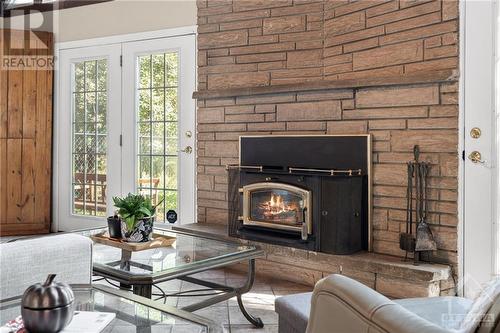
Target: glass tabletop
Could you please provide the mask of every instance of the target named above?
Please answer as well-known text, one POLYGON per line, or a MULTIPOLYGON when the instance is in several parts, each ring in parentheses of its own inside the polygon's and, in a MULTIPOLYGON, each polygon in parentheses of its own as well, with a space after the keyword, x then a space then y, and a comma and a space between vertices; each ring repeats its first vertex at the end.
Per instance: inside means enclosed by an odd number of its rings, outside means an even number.
MULTIPOLYGON (((76 310, 81 311, 112 312, 116 314, 116 318, 109 324, 103 332, 165 332, 169 333, 188 332, 197 332, 201 333, 218 332, 222 332, 217 326, 198 316, 175 309, 159 303, 147 303, 151 301, 135 295, 125 294, 121 291, 111 289, 104 286, 73 286, 77 305, 76 310)), ((21 297, 5 301, 0 302, 0 326, 15 318, 21 314, 20 303, 21 297)))
MULTIPOLYGON (((93 257, 94 271, 119 272, 121 275, 163 277, 189 271, 199 270, 205 267, 209 268, 226 263, 236 262, 260 256, 262 251, 254 246, 242 245, 238 243, 221 241, 170 230, 155 229, 153 233, 176 237, 175 242, 170 246, 131 252, 109 245, 94 243, 93 257)), ((106 231, 107 228, 89 230, 88 234, 96 234, 106 231)))

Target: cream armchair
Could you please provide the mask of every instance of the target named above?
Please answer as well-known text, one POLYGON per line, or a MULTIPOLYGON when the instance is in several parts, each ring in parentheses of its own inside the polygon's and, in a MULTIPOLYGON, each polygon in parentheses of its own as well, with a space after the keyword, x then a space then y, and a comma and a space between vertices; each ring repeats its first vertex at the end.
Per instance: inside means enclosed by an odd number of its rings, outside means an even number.
MULTIPOLYGON (((460 329, 460 324, 473 305, 473 301, 459 297, 448 297, 416 298, 392 301, 379 293, 356 281, 341 275, 332 275, 317 283, 312 294, 308 293, 286 296, 276 299, 276 310, 279 315, 279 332, 308 333, 386 333, 390 332, 399 333, 436 333, 467 332, 460 329)), ((474 332, 481 333, 500 332, 500 328, 498 324, 498 314, 500 310, 500 302, 497 298, 487 313, 488 322, 483 323, 474 332)))

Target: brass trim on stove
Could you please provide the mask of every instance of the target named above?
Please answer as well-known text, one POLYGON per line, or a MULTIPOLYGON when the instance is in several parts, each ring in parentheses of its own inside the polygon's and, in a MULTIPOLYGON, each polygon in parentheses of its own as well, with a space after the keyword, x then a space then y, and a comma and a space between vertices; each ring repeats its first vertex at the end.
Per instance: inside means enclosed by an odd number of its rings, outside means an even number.
POLYGON ((259 170, 261 173, 263 170, 263 166, 244 166, 237 164, 229 164, 227 165, 226 166, 226 170, 235 169, 248 169, 259 170))
POLYGON ((280 189, 296 193, 302 196, 304 201, 304 207, 306 207, 305 221, 307 228, 307 233, 312 235, 312 211, 311 207, 312 199, 312 192, 293 185, 274 182, 272 183, 255 183, 244 186, 239 191, 243 193, 243 215, 241 218, 244 225, 250 225, 259 226, 276 229, 295 231, 301 233, 302 231, 302 226, 294 226, 275 223, 251 220, 250 196, 252 191, 266 189, 280 189))
POLYGON ((291 175, 294 171, 303 172, 310 172, 327 173, 331 175, 331 176, 338 175, 346 175, 350 176, 357 175, 361 175, 363 170, 359 169, 338 170, 332 169, 323 169, 303 168, 299 168, 291 167, 289 168, 289 172, 291 175))

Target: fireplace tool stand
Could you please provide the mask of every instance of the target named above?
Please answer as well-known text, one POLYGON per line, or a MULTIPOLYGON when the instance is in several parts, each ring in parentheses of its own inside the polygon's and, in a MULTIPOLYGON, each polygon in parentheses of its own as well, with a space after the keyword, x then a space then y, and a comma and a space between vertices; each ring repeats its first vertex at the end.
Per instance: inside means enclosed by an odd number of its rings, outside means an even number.
POLYGON ((414 148, 414 160, 407 163, 407 196, 406 219, 406 228, 405 232, 400 234, 400 248, 405 251, 405 260, 408 260, 408 253, 413 253, 414 264, 418 264, 421 259, 421 254, 436 250, 437 246, 431 231, 427 223, 428 211, 428 191, 427 187, 428 183, 427 179, 430 171, 430 163, 418 161, 420 153, 418 144, 414 148), (413 226, 414 209, 415 211, 415 229, 413 226), (412 206, 415 199, 415 208, 412 206), (415 195, 412 193, 415 188, 415 195))

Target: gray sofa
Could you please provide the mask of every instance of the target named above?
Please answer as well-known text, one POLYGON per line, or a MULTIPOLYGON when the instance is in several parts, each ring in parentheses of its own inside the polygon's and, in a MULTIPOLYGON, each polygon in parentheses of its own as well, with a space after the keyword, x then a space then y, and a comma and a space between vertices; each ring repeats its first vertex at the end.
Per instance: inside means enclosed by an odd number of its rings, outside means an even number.
POLYGON ((75 234, 58 234, 41 237, 22 239, 16 241, 0 244, 0 300, 11 298, 22 294, 27 287, 35 283, 44 282, 48 274, 52 273, 57 274, 56 280, 72 284, 90 284, 92 271, 92 241, 87 237, 75 234))
MULTIPOLYGON (((333 275, 318 282, 313 292, 280 297, 276 300, 275 309, 279 316, 279 333, 354 333, 358 332, 383 333, 393 332, 402 333, 445 333, 456 332, 462 320, 472 307, 473 302, 467 298, 455 297, 414 298, 392 301, 379 293, 356 281, 341 275, 333 275)), ((500 297, 497 297, 486 314, 487 321, 482 321, 475 332, 480 333, 500 332, 499 318, 500 308, 500 297)))

